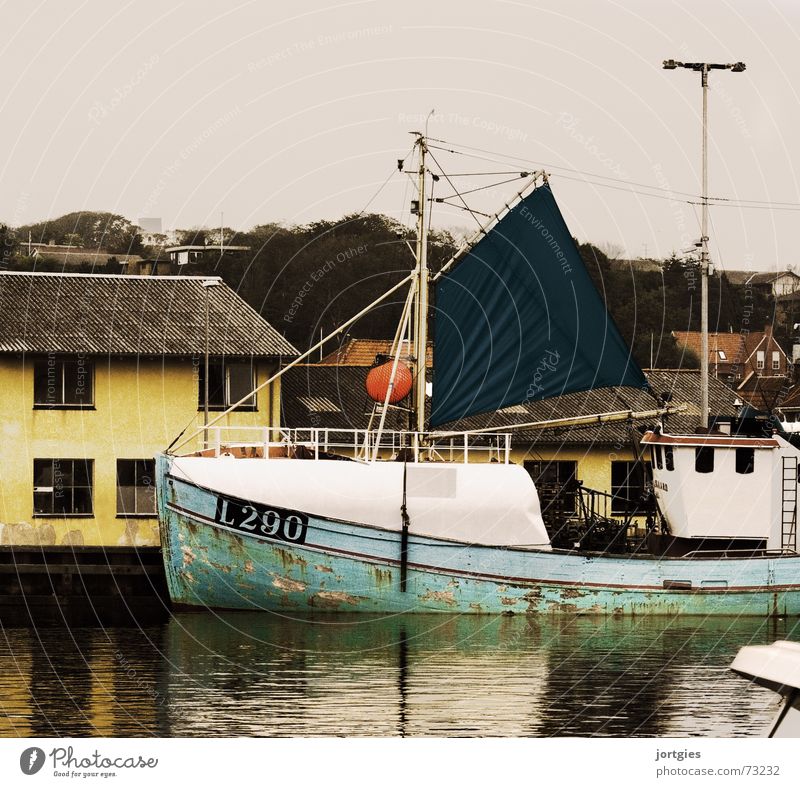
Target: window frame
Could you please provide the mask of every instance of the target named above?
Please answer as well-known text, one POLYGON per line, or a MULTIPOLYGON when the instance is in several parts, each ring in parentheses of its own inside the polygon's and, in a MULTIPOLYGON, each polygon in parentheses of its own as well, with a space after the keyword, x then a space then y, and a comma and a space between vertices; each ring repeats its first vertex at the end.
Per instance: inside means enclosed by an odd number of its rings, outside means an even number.
POLYGON ((780 356, 780 352, 775 349, 772 353, 772 371, 779 371, 781 367, 780 356))
POLYGON ((92 358, 47 356, 33 359, 33 410, 95 410, 95 364, 92 358), (60 369, 60 401, 37 401, 37 381, 40 376, 42 366, 46 367, 51 364, 60 369), (66 383, 66 370, 69 365, 86 367, 87 382, 85 386, 90 391, 86 401, 65 402, 67 392, 66 383))
POLYGON ((763 350, 756 350, 756 370, 764 370, 766 361, 766 352, 763 350))
POLYGON ((94 518, 94 459, 82 458, 39 457, 33 459, 32 512, 33 518, 94 518), (85 464, 87 484, 79 484, 73 483, 68 486, 64 485, 64 490, 70 490, 73 510, 75 505, 75 490, 88 490, 89 511, 55 511, 56 486, 55 480, 56 472, 56 463, 65 464, 65 472, 61 474, 66 476, 66 463, 69 463, 69 472, 74 480, 76 463, 85 464), (51 482, 50 486, 37 486, 37 464, 42 468, 44 463, 50 463, 50 470, 51 482), (37 510, 37 495, 49 494, 53 496, 50 510, 37 510))
MULTIPOLYGON (((221 366, 222 372, 222 403, 217 403, 214 398, 216 392, 209 386, 209 398, 208 411, 225 411, 238 399, 232 399, 231 395, 230 372, 232 367, 250 367, 250 391, 255 390, 257 383, 257 363, 255 359, 247 361, 213 359, 209 360, 209 375, 211 382, 221 366)), ((198 412, 205 412, 205 359, 202 359, 197 373, 198 389, 198 412)), ((251 404, 245 403, 235 408, 234 412, 258 412, 258 393, 252 393, 251 404)))
POLYGON ((116 483, 115 487, 116 507, 116 518, 157 518, 158 514, 157 501, 155 491, 155 460, 147 458, 116 458, 116 483), (146 511, 125 511, 121 503, 120 491, 122 487, 120 480, 120 463, 132 463, 134 472, 134 507, 138 510, 138 490, 145 488, 153 488, 153 509, 146 511), (140 468, 144 478, 149 477, 150 483, 138 484, 140 468), (149 470, 138 467, 141 465, 149 465, 149 470))
POLYGON ((646 461, 626 460, 612 460, 610 471, 610 482, 611 505, 610 511, 612 515, 625 515, 632 514, 644 516, 652 506, 652 499, 650 506, 637 505, 636 498, 642 499, 649 488, 652 476, 652 465, 646 461), (615 482, 615 470, 620 471, 624 465, 625 475, 623 482, 615 482), (620 497, 620 491, 625 491, 625 497, 620 497))
POLYGON ((577 478, 578 464, 577 460, 554 460, 525 460, 522 464, 533 480, 537 490, 543 515, 574 515, 577 510, 579 482, 577 478), (559 491, 555 494, 549 494, 552 486, 559 486, 559 491), (570 482, 574 487, 572 491, 563 491, 570 482), (542 476, 555 474, 555 478, 542 480, 542 476))

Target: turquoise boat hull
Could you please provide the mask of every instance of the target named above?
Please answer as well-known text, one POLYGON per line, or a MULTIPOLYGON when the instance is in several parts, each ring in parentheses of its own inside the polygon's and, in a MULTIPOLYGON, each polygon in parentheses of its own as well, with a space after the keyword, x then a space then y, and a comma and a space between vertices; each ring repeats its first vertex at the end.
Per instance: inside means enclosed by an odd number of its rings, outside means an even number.
POLYGON ((228 509, 242 502, 170 475, 171 456, 157 456, 158 503, 166 574, 172 602, 179 607, 299 612, 320 611, 388 613, 427 612, 505 614, 692 615, 800 616, 800 555, 779 555, 754 558, 698 559, 620 556, 475 545, 410 534, 405 587, 401 583, 401 536, 399 532, 297 512, 288 515, 281 537, 245 531, 228 519, 228 509))

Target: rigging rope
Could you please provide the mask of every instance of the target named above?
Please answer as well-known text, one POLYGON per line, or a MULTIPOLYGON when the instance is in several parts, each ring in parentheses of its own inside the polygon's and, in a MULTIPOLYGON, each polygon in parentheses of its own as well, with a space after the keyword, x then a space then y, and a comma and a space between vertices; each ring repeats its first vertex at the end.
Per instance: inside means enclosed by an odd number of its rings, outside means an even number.
POLYGON ((472 209, 470 209, 465 200, 461 196, 449 177, 433 154, 429 148, 428 153, 430 157, 434 162, 453 190, 453 191, 457 193, 463 204, 465 209, 470 213, 480 228, 481 223, 475 214, 472 209))
MULTIPOLYGON (((446 140, 429 138, 430 143, 436 142, 454 146, 447 148, 431 144, 429 147, 469 158, 497 163, 522 163, 557 171, 572 173, 584 176, 583 178, 568 178, 608 188, 614 188, 607 183, 595 183, 588 178, 604 180, 627 186, 625 190, 642 195, 677 201, 675 197, 684 197, 700 202, 688 204, 702 204, 702 196, 695 193, 675 190, 610 176, 557 165, 545 164, 521 157, 511 156, 480 148, 450 142, 446 140), (660 192, 665 196, 637 191, 637 189, 646 189, 652 192, 660 192), (476 151, 488 154, 489 158, 464 151, 476 151)), ((796 202, 708 196, 708 206, 740 207, 746 209, 769 209, 800 210, 800 203, 796 202)), ((558 177, 569 177, 563 174, 558 177)))

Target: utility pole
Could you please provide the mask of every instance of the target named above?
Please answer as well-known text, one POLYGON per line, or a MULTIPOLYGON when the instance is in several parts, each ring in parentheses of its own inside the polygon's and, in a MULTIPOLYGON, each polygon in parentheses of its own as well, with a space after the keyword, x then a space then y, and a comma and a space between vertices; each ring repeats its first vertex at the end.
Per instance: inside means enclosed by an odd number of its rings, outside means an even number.
POLYGON ((672 70, 679 68, 684 68, 701 73, 702 99, 702 193, 701 198, 702 210, 700 246, 701 250, 700 266, 701 270, 701 420, 701 427, 708 429, 709 412, 708 399, 709 384, 708 315, 708 279, 709 275, 708 228, 708 75, 710 70, 730 70, 734 72, 743 72, 747 66, 742 62, 729 64, 707 63, 685 63, 673 60, 664 60, 663 69, 672 70))

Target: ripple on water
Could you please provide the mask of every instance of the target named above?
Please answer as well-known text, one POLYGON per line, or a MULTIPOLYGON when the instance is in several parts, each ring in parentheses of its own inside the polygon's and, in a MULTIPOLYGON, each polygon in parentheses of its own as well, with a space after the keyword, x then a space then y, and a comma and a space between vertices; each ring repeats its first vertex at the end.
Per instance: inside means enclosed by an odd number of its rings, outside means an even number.
POLYGON ((269 614, 233 613, 177 615, 165 624, 141 628, 5 628, 0 639, 0 736, 281 736, 292 735, 693 736, 762 736, 778 705, 775 695, 734 676, 727 667, 741 645, 799 638, 793 624, 731 619, 710 620, 458 617, 454 616, 331 617, 288 620, 269 614))

